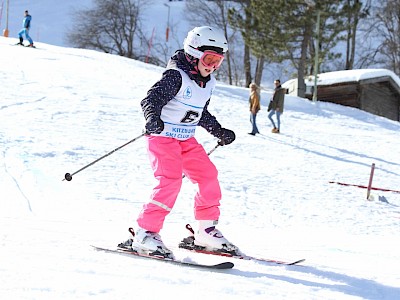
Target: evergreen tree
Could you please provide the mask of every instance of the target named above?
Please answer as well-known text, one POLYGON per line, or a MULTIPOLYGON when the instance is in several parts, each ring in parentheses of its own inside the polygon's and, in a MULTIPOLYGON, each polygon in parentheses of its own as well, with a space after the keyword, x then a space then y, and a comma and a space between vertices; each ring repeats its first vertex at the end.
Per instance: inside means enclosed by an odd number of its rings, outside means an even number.
POLYGON ((293 0, 289 1, 273 0, 268 1, 258 0, 251 0, 242 14, 235 11, 231 12, 232 23, 241 30, 245 42, 250 48, 253 54, 262 59, 272 62, 280 63, 284 60, 290 60, 297 70, 298 84, 298 95, 304 97, 305 91, 304 76, 313 73, 314 56, 318 50, 320 59, 319 63, 338 58, 340 54, 333 51, 338 42, 345 38, 339 34, 345 30, 342 14, 345 1, 330 0, 318 1, 303 1, 293 0), (317 11, 320 15, 319 32, 318 42, 317 50, 314 44, 316 28, 317 11), (251 16, 250 21, 242 16, 251 16))

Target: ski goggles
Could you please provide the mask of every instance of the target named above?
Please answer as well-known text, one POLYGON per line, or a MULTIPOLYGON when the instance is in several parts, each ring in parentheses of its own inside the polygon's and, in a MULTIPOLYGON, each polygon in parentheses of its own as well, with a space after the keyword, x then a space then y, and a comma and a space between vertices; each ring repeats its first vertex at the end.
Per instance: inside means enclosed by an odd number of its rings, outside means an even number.
POLYGON ((210 51, 205 51, 200 59, 201 62, 205 67, 218 69, 221 65, 224 59, 224 55, 220 54, 210 51))

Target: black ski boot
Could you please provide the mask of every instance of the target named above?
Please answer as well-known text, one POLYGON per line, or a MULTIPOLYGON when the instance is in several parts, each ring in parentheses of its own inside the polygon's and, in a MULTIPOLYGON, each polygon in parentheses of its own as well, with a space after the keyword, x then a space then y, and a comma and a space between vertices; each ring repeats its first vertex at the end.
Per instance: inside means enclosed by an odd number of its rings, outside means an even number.
POLYGON ((17 44, 17 45, 21 45, 24 46, 23 42, 23 38, 21 37, 19 37, 20 42, 18 43, 17 44))

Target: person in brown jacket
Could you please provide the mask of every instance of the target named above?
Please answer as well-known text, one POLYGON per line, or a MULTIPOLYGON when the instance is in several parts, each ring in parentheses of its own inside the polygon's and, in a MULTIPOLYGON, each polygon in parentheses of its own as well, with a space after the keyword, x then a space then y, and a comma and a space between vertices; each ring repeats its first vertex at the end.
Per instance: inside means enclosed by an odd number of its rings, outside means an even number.
POLYGON ((249 84, 250 92, 249 102, 250 110, 250 121, 252 124, 252 131, 248 134, 253 135, 259 133, 256 123, 256 116, 258 112, 260 109, 260 95, 258 86, 254 83, 249 84))
POLYGON ((272 98, 269 104, 268 109, 269 112, 268 117, 270 120, 273 126, 272 133, 280 133, 280 116, 283 112, 284 106, 284 100, 286 89, 282 88, 281 83, 279 79, 278 79, 274 81, 275 87, 274 93, 272 98), (271 117, 276 113, 277 125, 276 127, 274 120, 271 117))

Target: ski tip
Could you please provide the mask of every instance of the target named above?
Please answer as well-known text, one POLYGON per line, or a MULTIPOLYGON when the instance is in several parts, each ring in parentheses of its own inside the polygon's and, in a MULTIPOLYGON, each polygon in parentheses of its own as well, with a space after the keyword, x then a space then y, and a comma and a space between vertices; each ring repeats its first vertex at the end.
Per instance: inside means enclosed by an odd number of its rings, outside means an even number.
POLYGON ((215 269, 232 269, 234 267, 234 263, 230 262, 225 262, 221 263, 214 265, 215 269))
POLYGON ((299 259, 301 260, 294 261, 290 263, 286 264, 289 265, 294 265, 299 264, 305 261, 307 259, 299 259))

